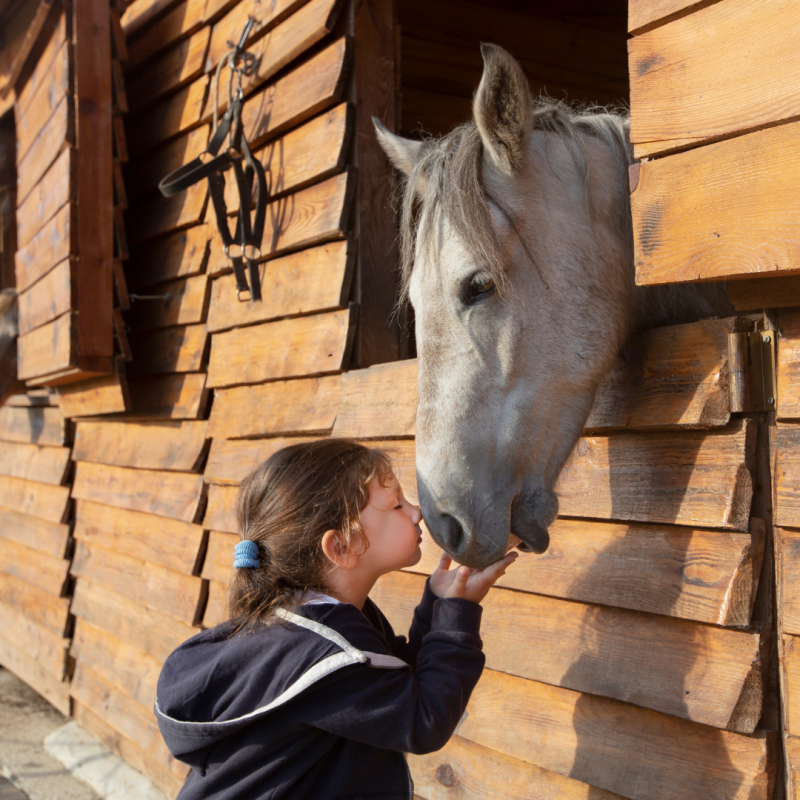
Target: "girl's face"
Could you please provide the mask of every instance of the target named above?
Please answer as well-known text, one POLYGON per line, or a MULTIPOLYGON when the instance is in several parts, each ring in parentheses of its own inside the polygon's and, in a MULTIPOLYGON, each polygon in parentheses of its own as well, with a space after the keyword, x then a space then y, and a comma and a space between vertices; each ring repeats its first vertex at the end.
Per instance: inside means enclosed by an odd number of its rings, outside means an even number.
POLYGON ((360 519, 363 530, 369 542, 369 547, 359 559, 377 574, 384 574, 400 568, 413 566, 418 563, 421 557, 420 545, 422 538, 419 524, 422 518, 420 509, 406 499, 396 478, 393 474, 385 487, 377 477, 371 482, 368 505, 360 512, 360 519))

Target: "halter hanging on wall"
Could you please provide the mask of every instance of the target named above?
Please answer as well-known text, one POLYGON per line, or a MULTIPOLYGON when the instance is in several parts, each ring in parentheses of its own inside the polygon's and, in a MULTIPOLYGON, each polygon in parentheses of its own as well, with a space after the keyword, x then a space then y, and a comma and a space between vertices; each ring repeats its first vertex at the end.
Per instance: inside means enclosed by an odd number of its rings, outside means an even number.
POLYGON ((222 58, 215 73, 214 90, 214 130, 206 150, 191 162, 177 169, 161 180, 159 188, 164 196, 169 197, 188 188, 204 178, 208 180, 209 189, 225 254, 231 261, 236 282, 237 297, 240 301, 261 300, 261 288, 258 268, 267 206, 267 182, 263 166, 252 154, 245 138, 241 116, 243 101, 242 76, 253 74, 257 61, 254 55, 244 50, 244 45, 256 20, 250 16, 237 45, 227 42, 232 47, 222 58), (233 171, 239 196, 239 208, 235 233, 231 235, 228 222, 228 213, 225 201, 225 173, 230 167, 233 171), (221 120, 218 119, 218 92, 220 75, 225 66, 229 66, 228 107, 221 120), (226 136, 230 138, 224 153, 218 153, 226 136), (254 217, 250 218, 254 199, 255 203, 254 217), (234 75, 238 81, 234 89, 234 75), (244 268, 246 262, 247 276, 244 268))

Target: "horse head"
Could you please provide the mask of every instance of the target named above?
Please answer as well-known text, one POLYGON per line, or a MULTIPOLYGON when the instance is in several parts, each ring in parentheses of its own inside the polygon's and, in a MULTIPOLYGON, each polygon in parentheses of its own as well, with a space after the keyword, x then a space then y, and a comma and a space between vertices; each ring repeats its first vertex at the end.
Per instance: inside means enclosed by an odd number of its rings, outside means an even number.
POLYGON ((533 552, 543 552, 549 544, 548 528, 559 510, 554 487, 588 417, 598 385, 609 370, 635 320, 632 241, 627 171, 631 159, 627 117, 602 110, 581 111, 549 98, 533 99, 521 67, 499 46, 483 45, 484 72, 473 102, 473 119, 441 138, 419 141, 400 138, 375 121, 380 144, 394 165, 405 175, 400 241, 404 291, 414 308, 419 364, 419 397, 416 452, 419 499, 425 520, 436 542, 462 563, 481 568, 503 556, 513 532, 533 552))

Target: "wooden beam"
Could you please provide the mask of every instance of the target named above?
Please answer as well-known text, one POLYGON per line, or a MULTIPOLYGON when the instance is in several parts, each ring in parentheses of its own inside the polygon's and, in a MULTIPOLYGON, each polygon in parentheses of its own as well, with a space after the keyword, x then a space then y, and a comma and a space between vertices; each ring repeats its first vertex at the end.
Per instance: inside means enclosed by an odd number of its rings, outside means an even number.
POLYGON ((206 375, 202 373, 185 373, 181 374, 158 376, 129 381, 131 396, 131 412, 125 417, 130 420, 184 420, 199 419, 204 415, 209 392, 206 388, 206 375))
POLYGON ((23 292, 48 273, 59 263, 66 263, 70 256, 74 256, 78 253, 76 228, 77 210, 76 205, 69 203, 63 206, 33 237, 27 244, 16 251, 15 260, 18 292, 23 292))
POLYGON ((210 485, 208 492, 208 502, 203 523, 204 529, 228 533, 238 533, 238 526, 235 516, 235 505, 239 487, 210 485))
MULTIPOLYGON (((47 554, 6 538, 0 550, 0 572, 11 575, 56 597, 64 596, 70 565, 69 560, 47 554)), ((4 627, 9 632, 8 623, 4 616, 4 627)))
MULTIPOLYGON (((703 6, 710 4, 709 0, 628 0, 628 32, 635 35, 640 34, 671 21, 679 16, 693 13, 703 6)), ((715 3, 718 0, 710 0, 715 3)))
POLYGON ((131 407, 131 400, 123 364, 121 360, 115 360, 115 373, 59 387, 58 394, 59 407, 64 417, 69 418, 127 412, 131 407))
POLYGON ((800 432, 795 425, 781 425, 775 432, 773 440, 773 447, 775 462, 774 480, 775 484, 775 522, 782 526, 800 526, 800 496, 797 491, 798 481, 800 474, 800 452, 797 448, 800 438, 800 432))
POLYGON ((206 0, 186 0, 134 40, 129 47, 129 58, 126 66, 130 70, 136 69, 139 65, 154 57, 159 55, 174 45, 197 32, 203 25, 203 16, 206 0))
POLYGON ((228 587, 224 584, 213 581, 209 583, 209 595, 203 619, 203 627, 208 628, 213 627, 224 622, 228 619, 228 587))
MULTIPOLYGON (((797 385, 800 374, 800 311, 796 310, 780 311, 777 330, 777 411, 778 419, 795 419, 800 418, 800 390, 797 385)), ((790 426, 785 426, 784 431, 791 430, 790 426)))
POLYGON ((28 618, 41 624, 59 636, 64 636, 67 628, 70 604, 69 598, 57 597, 13 576, 0 572, 0 602, 18 610, 28 618))
POLYGON ((277 438, 246 440, 236 440, 216 439, 212 440, 207 464, 204 473, 204 479, 209 483, 237 485, 252 471, 279 449, 293 444, 312 441, 314 437, 277 437, 277 438))
POLYGON ((773 277, 755 278, 749 277, 745 280, 732 280, 727 282, 729 300, 738 311, 756 311, 769 308, 782 308, 796 306, 800 306, 800 276, 781 276, 773 277))
POLYGON ((56 558, 64 558, 69 547, 70 527, 66 524, 49 522, 23 513, 0 507, 0 538, 22 544, 34 550, 45 553, 56 558))
POLYGON ((40 280, 18 296, 19 316, 19 334, 23 335, 65 314, 78 307, 77 277, 79 270, 78 260, 67 258, 53 268, 40 280))
POLYGON ((22 649, 19 645, 0 634, 0 664, 19 678, 45 699, 65 716, 69 716, 71 710, 69 691, 69 685, 46 670, 37 660, 22 649))
POLYGON ((127 284, 131 292, 160 283, 180 278, 189 278, 204 272, 208 258, 209 240, 213 232, 206 224, 199 225, 140 246, 134 246, 131 251, 131 258, 126 267, 127 284))
POLYGON ((38 40, 53 6, 55 0, 40 0, 34 17, 14 58, 5 84, 0 91, 0 98, 5 99, 18 81, 26 62, 38 40))
POLYGON ((31 515, 50 522, 59 523, 66 521, 70 496, 70 487, 54 486, 25 479, 0 476, 0 506, 10 510, 31 515))
POLYGON ((33 407, 27 408, 7 406, 0 408, 0 440, 11 442, 18 442, 57 446, 64 444, 65 435, 63 418, 58 408, 48 407, 33 407))
POLYGON ((75 319, 76 314, 66 313, 57 319, 23 335, 18 338, 18 377, 22 380, 37 379, 78 367, 77 323, 75 319))
POLYGON ((236 572, 233 568, 234 552, 235 545, 241 540, 238 533, 229 533, 217 531, 210 531, 208 545, 201 575, 203 579, 221 584, 226 587, 234 576, 236 572))
POLYGON ((52 485, 61 485, 65 479, 70 460, 70 448, 65 447, 42 446, 37 444, 15 443, 4 443, 0 451, 0 475, 31 480, 52 485))

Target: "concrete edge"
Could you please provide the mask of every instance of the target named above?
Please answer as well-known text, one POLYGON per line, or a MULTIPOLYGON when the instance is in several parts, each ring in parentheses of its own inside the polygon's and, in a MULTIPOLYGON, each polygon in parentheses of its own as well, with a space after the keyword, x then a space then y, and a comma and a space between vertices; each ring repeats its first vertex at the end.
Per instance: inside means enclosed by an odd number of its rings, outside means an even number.
POLYGON ((146 777, 109 750, 73 721, 47 735, 44 740, 44 749, 60 762, 78 779, 86 783, 99 795, 106 800, 167 800, 164 794, 146 777))

